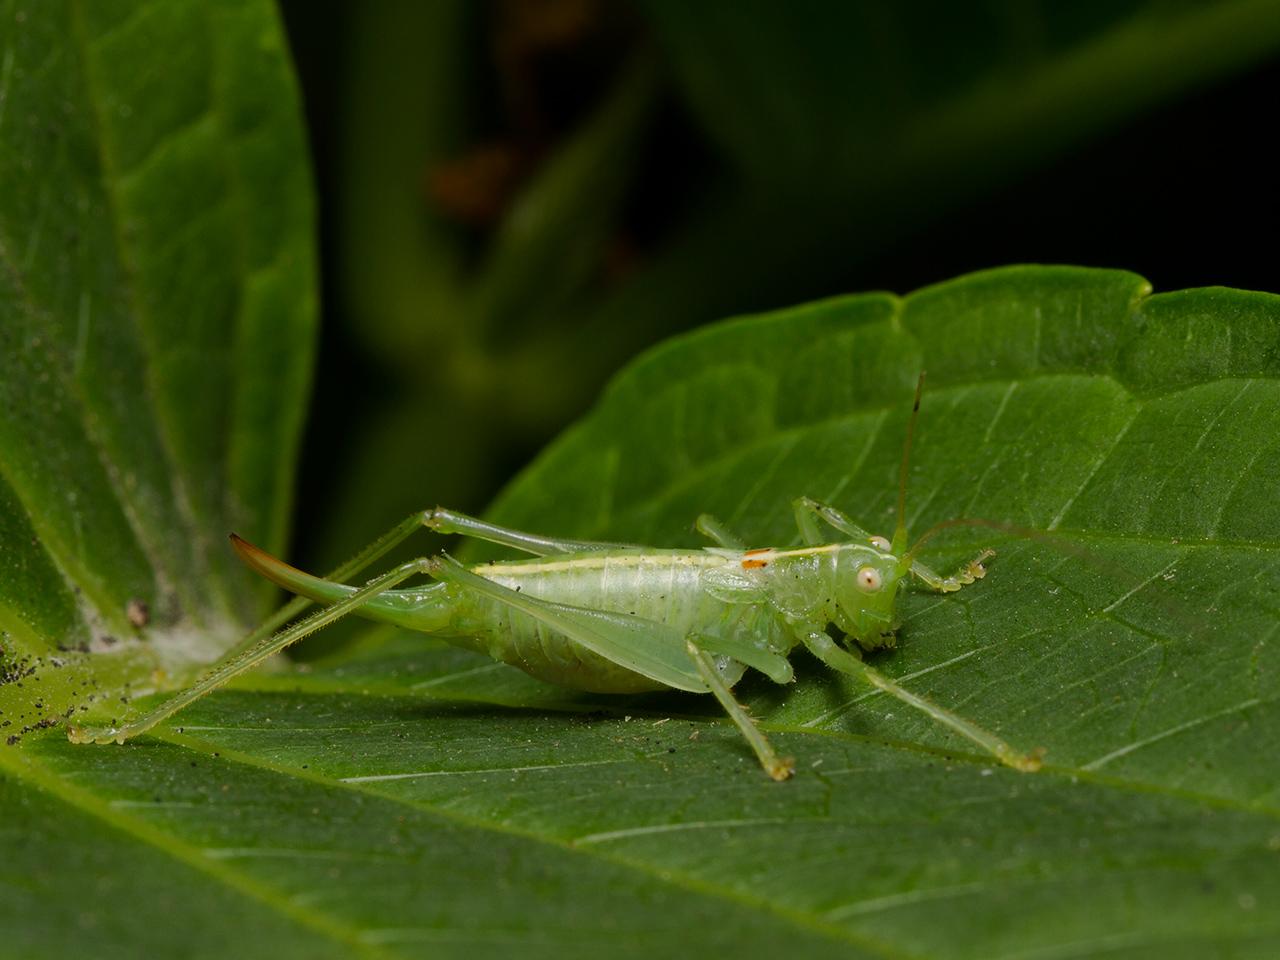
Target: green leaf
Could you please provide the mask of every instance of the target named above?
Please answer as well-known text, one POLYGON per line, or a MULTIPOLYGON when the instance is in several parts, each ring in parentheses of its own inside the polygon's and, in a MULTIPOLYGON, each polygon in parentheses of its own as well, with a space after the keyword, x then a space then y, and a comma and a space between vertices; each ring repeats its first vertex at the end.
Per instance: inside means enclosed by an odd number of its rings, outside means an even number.
POLYGON ((939 566, 967 557, 980 539, 1000 549, 986 579, 954 595, 909 594, 898 649, 875 657, 884 672, 1025 748, 1045 747, 1046 769, 1027 775, 997 767, 942 730, 796 656, 799 681, 784 689, 755 678, 739 690, 800 769, 788 784, 771 783, 709 697, 610 698, 555 690, 484 658, 384 628, 368 630, 361 648, 302 673, 254 676, 199 703, 153 737, 119 748, 72 747, 53 731, 0 754, 7 778, 0 786, 0 921, 28 956, 93 947, 99 955, 177 952, 243 956, 672 955, 935 957, 1272 957, 1280 945, 1280 734, 1275 479, 1280 473, 1280 298, 1223 289, 1150 296, 1142 278, 1122 272, 1025 266, 969 276, 904 297, 851 296, 711 327, 655 349, 617 378, 596 409, 548 450, 501 498, 493 517, 553 534, 694 545, 693 516, 711 510, 755 543, 791 542, 790 498, 825 497, 873 529, 889 530, 911 387, 920 368, 930 372, 910 473, 909 519, 916 532, 945 517, 989 516, 1054 533, 1067 548, 974 530, 929 551, 939 566), (74 877, 75 903, 58 893, 74 877))
MULTIPOLYGON (((141 898, 180 907, 190 890, 174 879, 188 872, 163 845, 116 830, 100 796, 70 787, 25 759, 24 735, 98 704, 146 692, 219 655, 261 613, 270 592, 234 563, 224 539, 231 528, 283 546, 290 512, 294 463, 310 373, 316 310, 312 199, 296 92, 274 7, 264 0, 215 4, 64 1, 48 3, 0 2, 0 615, 0 908, 7 956, 179 954, 199 924, 184 906, 184 921, 155 925, 133 944, 113 918, 141 898), (42 785, 73 794, 91 817, 70 813, 42 785), (92 899, 113 897, 123 896, 96 924, 92 899)), ((243 932, 225 926, 226 911, 240 907, 237 892, 209 889, 207 935, 233 941, 243 932)), ((293 925, 267 913, 261 929, 282 928, 297 942, 293 925)))
MULTIPOLYGON (((6 25, 0 65, 0 409, 0 650, 11 664, 72 647, 104 652, 79 668, 107 693, 123 678, 144 689, 153 670, 180 671, 218 654, 257 616, 268 593, 233 562, 223 538, 233 528, 279 546, 285 541, 296 450, 310 370, 315 315, 312 206, 296 97, 274 10, 258 0, 209 7, 195 3, 5 3, 0 18, 6 25)), ((44 716, 63 713, 78 683, 46 677, 44 716)), ((16 727, 43 720, 33 706, 17 724, 19 706, 40 700, 0 688, 0 706, 16 727)))

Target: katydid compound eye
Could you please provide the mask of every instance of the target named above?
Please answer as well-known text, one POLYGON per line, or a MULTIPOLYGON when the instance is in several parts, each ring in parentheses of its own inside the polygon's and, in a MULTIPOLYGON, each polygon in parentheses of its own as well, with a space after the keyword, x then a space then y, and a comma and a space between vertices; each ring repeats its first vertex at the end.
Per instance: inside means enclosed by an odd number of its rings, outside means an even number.
POLYGON ((880 573, 876 568, 869 566, 863 566, 856 573, 856 579, 858 584, 864 591, 873 592, 880 589, 882 585, 882 578, 880 573))
POLYGON ((870 540, 871 545, 882 551, 889 551, 891 548, 891 544, 886 538, 878 536, 872 536, 870 540))

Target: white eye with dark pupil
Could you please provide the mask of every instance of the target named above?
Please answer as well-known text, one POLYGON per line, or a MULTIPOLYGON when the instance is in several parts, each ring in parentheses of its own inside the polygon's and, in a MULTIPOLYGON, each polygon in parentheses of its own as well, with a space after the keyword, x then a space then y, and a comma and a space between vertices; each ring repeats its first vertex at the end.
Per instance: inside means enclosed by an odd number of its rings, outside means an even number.
POLYGON ((879 589, 882 584, 882 578, 880 572, 872 566, 863 566, 856 572, 856 578, 859 585, 862 589, 869 591, 874 591, 879 589))

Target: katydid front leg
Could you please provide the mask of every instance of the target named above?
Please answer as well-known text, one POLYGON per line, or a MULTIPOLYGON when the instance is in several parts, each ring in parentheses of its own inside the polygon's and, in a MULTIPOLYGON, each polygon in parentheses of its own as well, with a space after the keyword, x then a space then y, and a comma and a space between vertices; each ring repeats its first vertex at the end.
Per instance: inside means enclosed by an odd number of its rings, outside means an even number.
POLYGON ((986 576, 984 561, 996 555, 994 549, 984 549, 972 560, 967 563, 954 574, 944 577, 918 561, 911 562, 910 572, 931 588, 939 592, 954 592, 986 576))

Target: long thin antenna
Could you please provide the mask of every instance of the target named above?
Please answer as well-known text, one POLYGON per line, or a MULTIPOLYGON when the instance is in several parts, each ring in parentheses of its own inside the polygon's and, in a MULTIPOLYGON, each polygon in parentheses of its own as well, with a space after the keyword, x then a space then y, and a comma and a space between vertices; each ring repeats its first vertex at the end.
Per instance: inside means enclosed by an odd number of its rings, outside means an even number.
POLYGON ((913 561, 924 543, 943 530, 964 526, 989 528, 1032 539, 1052 540, 1053 538, 1039 532, 1002 522, 975 518, 961 518, 942 521, 931 527, 914 542, 903 557, 904 562, 913 561))
POLYGON ((916 386, 913 407, 909 420, 900 468, 897 508, 897 523, 892 543, 893 554, 898 554, 907 546, 906 511, 906 494, 910 455, 915 427, 918 417, 926 372, 921 369, 916 386))
POLYGON ((1070 541, 1059 535, 1007 522, 978 518, 957 518, 939 522, 924 532, 911 546, 905 555, 905 559, 914 559, 925 542, 944 530, 962 527, 977 527, 995 530, 1026 539, 1044 543, 1060 551, 1089 560, 1101 561, 1090 551, 1070 541))
MULTIPOLYGON (((1145 588, 1152 583, 1157 590, 1162 586, 1156 578, 1142 579, 1125 567, 1100 555, 1095 551, 1074 542, 1057 533, 1038 530, 1007 522, 976 518, 958 518, 940 522, 926 530, 903 556, 902 562, 909 569, 923 544, 942 531, 962 527, 986 528, 1047 545, 1058 552, 1077 558, 1132 588, 1127 596, 1145 588)), ((1171 605, 1170 612, 1188 632, 1189 636, 1203 635, 1210 627, 1209 621, 1201 614, 1166 591, 1163 598, 1171 605)))

